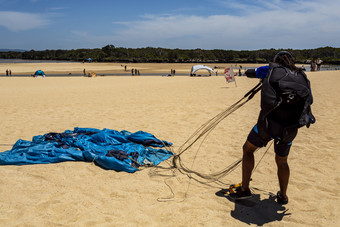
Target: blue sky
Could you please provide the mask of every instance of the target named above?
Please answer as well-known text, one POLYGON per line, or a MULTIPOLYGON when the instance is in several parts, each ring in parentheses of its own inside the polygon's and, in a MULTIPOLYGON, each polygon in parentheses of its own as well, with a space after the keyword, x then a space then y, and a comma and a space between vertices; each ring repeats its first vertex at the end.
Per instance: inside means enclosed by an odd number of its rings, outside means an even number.
POLYGON ((274 0, 270 1, 260 0, 173 0, 169 1, 155 0, 32 0, 0 0, 0 49, 21 49, 30 50, 94 48, 100 48, 110 43, 118 47, 134 48, 151 47, 190 49, 207 49, 250 50, 276 48, 310 49, 327 46, 340 47, 340 0, 274 0))

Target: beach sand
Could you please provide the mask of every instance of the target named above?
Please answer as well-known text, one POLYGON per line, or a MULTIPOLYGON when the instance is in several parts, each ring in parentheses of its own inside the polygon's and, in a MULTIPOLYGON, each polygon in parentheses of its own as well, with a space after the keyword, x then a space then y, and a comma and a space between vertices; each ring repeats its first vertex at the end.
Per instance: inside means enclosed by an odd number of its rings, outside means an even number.
MULTIPOLYGON (((211 186, 199 183, 176 171, 164 170, 160 172, 155 168, 146 168, 132 174, 124 172, 107 171, 91 163, 79 162, 18 166, 0 166, 0 226, 242 226, 255 225, 278 226, 340 226, 340 200, 340 165, 337 150, 339 146, 339 126, 340 103, 339 98, 340 72, 336 71, 307 73, 312 85, 314 100, 312 108, 317 122, 309 128, 301 128, 293 144, 289 158, 291 176, 288 190, 289 204, 282 206, 275 202, 274 197, 278 189, 273 147, 269 149, 252 176, 253 197, 249 202, 235 203, 214 194, 227 186, 215 185, 211 186)), ((172 77, 151 76, 145 77, 117 76, 89 78, 79 77, 55 77, 51 78, 11 77, 0 76, 1 152, 10 149, 6 144, 13 144, 19 139, 31 140, 33 136, 50 132, 61 132, 78 127, 106 128, 133 132, 141 130, 154 134, 158 138, 172 142, 174 152, 204 123, 237 101, 257 83, 257 79, 237 77, 237 87, 232 83, 227 84, 223 76, 201 77, 178 76, 172 77)), ((221 122, 206 139, 199 150, 195 147, 181 155, 185 165, 201 173, 209 174, 224 169, 242 156, 242 146, 250 130, 257 120, 261 95, 256 95, 252 100, 221 122)), ((10 67, 14 73, 32 73, 39 67, 47 73, 81 72, 84 68, 82 63, 43 63, 47 65, 12 64, 0 66, 1 72, 10 67)), ((140 64, 128 66, 138 68, 143 72, 169 73, 171 68, 183 73, 190 73, 190 64, 140 64)), ((115 66, 117 71, 124 71, 120 64, 100 63, 85 63, 87 66, 91 64, 92 70, 101 73, 110 71, 115 66)), ((225 184, 240 183, 242 169, 238 168, 220 180, 225 184)), ((266 149, 256 152, 256 163, 260 160, 266 149)), ((167 167, 171 164, 166 160, 161 166, 167 167)))
MULTIPOLYGON (((189 75, 192 65, 198 65, 193 63, 191 64, 185 63, 181 64, 163 63, 150 63, 146 64, 142 63, 98 63, 62 62, 51 63, 41 62, 34 62, 32 63, 4 63, 0 64, 0 75, 6 75, 6 69, 11 70, 13 76, 18 75, 24 75, 28 76, 34 74, 35 71, 39 69, 45 72, 48 77, 49 74, 72 75, 83 75, 83 74, 85 68, 86 73, 95 72, 99 76, 111 74, 126 75, 131 75, 131 69, 138 69, 141 75, 166 75, 170 74, 172 69, 174 69, 176 74, 184 74, 189 75)), ((233 66, 235 73, 238 71, 239 64, 211 63, 213 64, 203 64, 215 69, 219 75, 222 75, 226 66, 233 66)), ((252 67, 261 64, 241 64, 242 67, 252 67)), ((209 75, 208 71, 203 70, 198 72, 203 75, 209 75)))

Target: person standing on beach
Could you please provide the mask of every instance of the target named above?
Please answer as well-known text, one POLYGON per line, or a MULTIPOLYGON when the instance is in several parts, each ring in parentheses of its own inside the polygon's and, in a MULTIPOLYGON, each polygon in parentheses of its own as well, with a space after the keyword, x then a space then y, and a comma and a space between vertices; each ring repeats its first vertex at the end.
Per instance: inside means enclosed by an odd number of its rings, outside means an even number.
POLYGON ((288 51, 280 51, 274 58, 273 62, 267 66, 263 66, 256 69, 248 69, 245 73, 246 76, 252 78, 258 78, 262 79, 261 101, 261 109, 257 123, 251 130, 243 147, 242 170, 242 185, 237 188, 235 193, 229 193, 230 198, 236 200, 250 198, 251 194, 249 184, 252 172, 254 168, 254 152, 260 147, 266 146, 269 141, 274 139, 274 143, 275 159, 278 171, 277 172, 280 189, 277 193, 277 202, 283 204, 288 203, 287 189, 289 180, 290 172, 288 161, 288 156, 292 143, 298 132, 298 128, 305 126, 309 127, 316 120, 311 112, 311 105, 313 101, 310 85, 310 83, 302 69, 296 67, 293 60, 293 56, 288 51))
POLYGON ((311 62, 311 67, 310 65, 311 69, 309 70, 314 71, 315 71, 316 64, 316 60, 314 58, 311 62))
POLYGON ((319 57, 316 62, 317 67, 317 71, 320 71, 322 62, 323 62, 319 57))

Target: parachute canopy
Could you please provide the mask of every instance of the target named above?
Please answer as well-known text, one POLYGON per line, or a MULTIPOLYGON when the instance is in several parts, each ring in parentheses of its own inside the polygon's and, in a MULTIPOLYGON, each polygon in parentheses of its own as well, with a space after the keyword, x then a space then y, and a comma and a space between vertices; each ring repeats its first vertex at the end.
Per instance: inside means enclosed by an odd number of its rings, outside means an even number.
POLYGON ((169 158, 174 154, 170 151, 162 148, 171 146, 172 143, 158 139, 153 135, 149 133, 141 131, 133 133, 123 130, 121 132, 109 129, 80 128, 76 127, 73 131, 67 130, 62 133, 48 133, 44 135, 33 136, 32 141, 28 141, 19 139, 10 150, 0 153, 0 165, 18 165, 54 163, 68 161, 79 161, 92 162, 105 169, 120 171, 133 172, 137 171, 140 166, 157 165, 161 162, 169 158))
POLYGON ((193 66, 191 70, 191 74, 193 74, 197 71, 203 69, 205 69, 209 71, 210 72, 215 73, 215 71, 211 68, 207 66, 203 65, 196 65, 194 66, 193 66))

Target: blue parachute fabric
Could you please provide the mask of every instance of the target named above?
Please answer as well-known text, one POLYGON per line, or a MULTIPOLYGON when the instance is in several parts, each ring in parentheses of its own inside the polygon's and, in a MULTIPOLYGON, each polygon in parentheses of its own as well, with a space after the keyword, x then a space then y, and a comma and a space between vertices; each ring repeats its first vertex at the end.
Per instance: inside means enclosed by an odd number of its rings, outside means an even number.
POLYGON ((68 161, 80 161, 93 162, 104 169, 129 172, 131 173, 137 171, 140 166, 150 165, 157 165, 161 162, 171 157, 174 153, 164 148, 169 147, 173 144, 159 139, 149 133, 141 131, 133 133, 124 130, 120 132, 115 130, 107 129, 102 130, 91 128, 80 128, 76 127, 73 131, 67 130, 62 133, 48 133, 44 135, 33 136, 32 141, 28 141, 19 139, 10 150, 0 153, 0 165, 17 165, 54 163, 68 161))
POLYGON ((133 142, 142 144, 146 146, 162 147, 165 146, 170 146, 172 145, 165 141, 162 141, 156 138, 151 134, 146 132, 140 131, 139 131, 135 133, 131 133, 125 130, 121 132, 125 135, 126 135, 127 139, 133 142), (148 137, 147 139, 145 138, 148 137))

